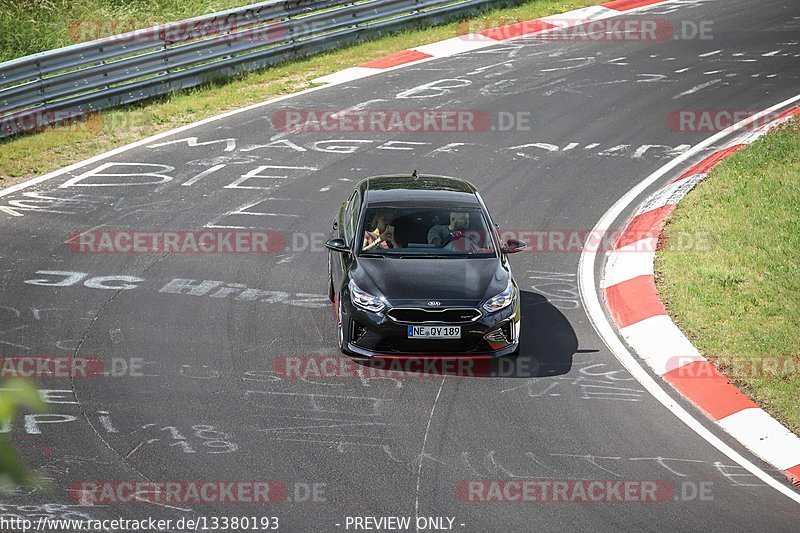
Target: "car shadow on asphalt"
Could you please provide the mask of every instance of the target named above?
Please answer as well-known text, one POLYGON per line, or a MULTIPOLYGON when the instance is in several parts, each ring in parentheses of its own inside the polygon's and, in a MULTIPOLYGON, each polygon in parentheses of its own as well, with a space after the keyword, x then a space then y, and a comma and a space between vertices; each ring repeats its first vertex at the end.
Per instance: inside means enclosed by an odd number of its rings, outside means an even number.
POLYGON ((521 291, 521 344, 520 353, 514 360, 517 365, 518 375, 498 377, 543 377, 567 374, 572 368, 573 356, 578 350, 578 341, 575 331, 566 316, 543 295, 528 291, 521 291))
POLYGON ((353 362, 364 367, 369 372, 436 374, 456 378, 531 378, 564 375, 572 369, 573 354, 586 351, 578 349, 578 341, 574 330, 565 315, 540 294, 521 290, 521 347, 518 355, 514 357, 488 358, 461 356, 436 355, 428 357, 379 357, 370 359, 352 358, 353 362))

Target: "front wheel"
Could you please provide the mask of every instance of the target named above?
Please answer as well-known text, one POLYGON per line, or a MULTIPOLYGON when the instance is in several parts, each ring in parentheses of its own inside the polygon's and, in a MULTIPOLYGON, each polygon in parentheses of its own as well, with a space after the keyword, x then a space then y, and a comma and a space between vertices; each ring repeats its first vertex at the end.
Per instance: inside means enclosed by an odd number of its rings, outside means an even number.
POLYGON ((329 279, 328 296, 331 302, 335 303, 336 299, 335 296, 335 292, 333 283, 332 272, 331 257, 329 252, 328 255, 328 269, 329 279))
POLYGON ((337 327, 338 345, 339 349, 343 354, 347 355, 351 355, 351 352, 346 348, 347 343, 346 339, 343 314, 342 312, 343 308, 341 301, 338 302, 337 317, 337 327))

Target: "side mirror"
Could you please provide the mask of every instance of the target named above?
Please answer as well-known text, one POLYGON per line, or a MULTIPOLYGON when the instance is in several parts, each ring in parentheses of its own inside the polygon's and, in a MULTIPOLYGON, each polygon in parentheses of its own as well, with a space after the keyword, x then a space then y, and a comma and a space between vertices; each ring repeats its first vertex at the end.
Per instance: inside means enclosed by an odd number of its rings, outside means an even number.
POLYGON ((507 254, 511 254, 520 252, 524 250, 528 245, 523 241, 514 239, 509 239, 501 249, 502 253, 507 254))
POLYGON ((325 244, 326 248, 333 251, 341 253, 350 253, 350 248, 342 238, 333 238, 328 240, 325 244))

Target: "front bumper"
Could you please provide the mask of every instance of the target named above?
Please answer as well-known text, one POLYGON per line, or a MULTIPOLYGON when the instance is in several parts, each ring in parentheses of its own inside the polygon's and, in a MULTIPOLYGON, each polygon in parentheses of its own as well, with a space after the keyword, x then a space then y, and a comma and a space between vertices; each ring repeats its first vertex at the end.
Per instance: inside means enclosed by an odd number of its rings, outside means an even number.
POLYGON ((398 356, 433 356, 437 357, 462 356, 501 357, 514 353, 519 346, 520 320, 519 302, 517 298, 509 307, 495 313, 483 313, 477 320, 469 322, 426 323, 424 325, 461 326, 461 339, 408 339, 408 326, 416 324, 408 322, 397 322, 386 316, 386 312, 376 313, 368 312, 356 307, 346 300, 343 311, 343 325, 346 329, 347 349, 354 354, 365 357, 398 356))

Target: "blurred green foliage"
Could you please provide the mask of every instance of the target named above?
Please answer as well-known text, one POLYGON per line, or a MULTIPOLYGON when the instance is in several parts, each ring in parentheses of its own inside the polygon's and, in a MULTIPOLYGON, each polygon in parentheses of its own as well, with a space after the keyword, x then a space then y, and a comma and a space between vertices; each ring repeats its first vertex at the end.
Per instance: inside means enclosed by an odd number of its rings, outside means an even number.
MULTIPOLYGON (((0 428, 6 429, 10 427, 20 410, 24 408, 31 412, 40 413, 46 411, 46 407, 37 388, 30 381, 21 378, 5 379, 0 384, 0 428)), ((23 465, 13 447, 11 440, 12 432, 8 431, 0 434, 0 487, 12 485, 30 485, 36 481, 35 475, 23 465)))

